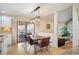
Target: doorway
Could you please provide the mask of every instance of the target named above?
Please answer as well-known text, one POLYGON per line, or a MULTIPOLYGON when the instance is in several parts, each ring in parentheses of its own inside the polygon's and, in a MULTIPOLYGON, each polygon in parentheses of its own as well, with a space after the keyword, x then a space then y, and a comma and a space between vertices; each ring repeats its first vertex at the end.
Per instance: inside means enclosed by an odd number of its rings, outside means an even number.
POLYGON ((26 37, 24 36, 28 35, 32 35, 35 34, 35 27, 34 23, 27 22, 23 21, 18 21, 18 32, 17 30, 18 33, 17 34, 18 38, 17 36, 18 41, 17 39, 18 43, 25 42, 26 37))

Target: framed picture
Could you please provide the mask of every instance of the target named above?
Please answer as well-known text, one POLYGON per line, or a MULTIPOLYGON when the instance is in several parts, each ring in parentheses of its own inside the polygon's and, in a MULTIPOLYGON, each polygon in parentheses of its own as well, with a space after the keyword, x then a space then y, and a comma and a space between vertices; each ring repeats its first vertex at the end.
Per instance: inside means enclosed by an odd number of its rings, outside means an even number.
POLYGON ((50 24, 46 24, 46 29, 50 29, 50 24))

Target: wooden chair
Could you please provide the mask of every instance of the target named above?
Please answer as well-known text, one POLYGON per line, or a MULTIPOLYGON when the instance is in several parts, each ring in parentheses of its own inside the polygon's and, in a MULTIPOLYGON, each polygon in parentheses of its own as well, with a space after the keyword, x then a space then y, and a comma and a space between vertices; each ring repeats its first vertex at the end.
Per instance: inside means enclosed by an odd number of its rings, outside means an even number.
POLYGON ((27 36, 27 41, 30 45, 30 47, 29 51, 26 52, 29 53, 31 49, 31 46, 35 47, 34 48, 34 52, 36 55, 36 50, 35 46, 39 45, 38 44, 38 42, 33 40, 30 36, 27 36))
MULTIPOLYGON (((46 48, 47 51, 49 46, 50 41, 49 43, 50 37, 46 37, 48 38, 43 38, 40 42, 38 46, 39 46, 41 53, 42 55, 43 49, 44 48, 46 48)), ((49 52, 50 54, 50 49, 49 52)))
POLYGON ((24 35, 25 41, 23 45, 23 47, 26 53, 27 51, 27 37, 28 36, 24 35))

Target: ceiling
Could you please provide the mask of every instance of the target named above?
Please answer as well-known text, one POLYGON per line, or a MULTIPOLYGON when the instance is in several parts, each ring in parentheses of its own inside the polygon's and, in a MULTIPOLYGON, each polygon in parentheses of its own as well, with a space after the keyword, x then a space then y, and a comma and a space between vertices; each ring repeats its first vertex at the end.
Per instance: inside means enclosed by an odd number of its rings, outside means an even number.
POLYGON ((39 13, 40 16, 45 16, 50 14, 54 12, 55 11, 57 11, 62 10, 71 6, 73 5, 70 3, 71 4, 67 3, 0 3, 0 14, 14 15, 19 16, 32 16, 31 12, 38 6, 40 6, 39 13))

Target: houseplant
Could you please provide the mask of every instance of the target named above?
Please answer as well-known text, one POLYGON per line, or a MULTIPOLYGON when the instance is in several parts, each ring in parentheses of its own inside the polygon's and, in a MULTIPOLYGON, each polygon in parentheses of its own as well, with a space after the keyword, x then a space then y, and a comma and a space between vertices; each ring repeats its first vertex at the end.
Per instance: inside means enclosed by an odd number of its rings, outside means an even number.
POLYGON ((62 36, 68 36, 69 32, 68 33, 68 29, 66 25, 61 29, 62 33, 62 36))
POLYGON ((61 32, 62 30, 61 34, 63 35, 60 36, 69 36, 70 34, 68 30, 68 24, 70 24, 72 20, 72 16, 68 21, 65 22, 64 27, 61 28, 61 32))

